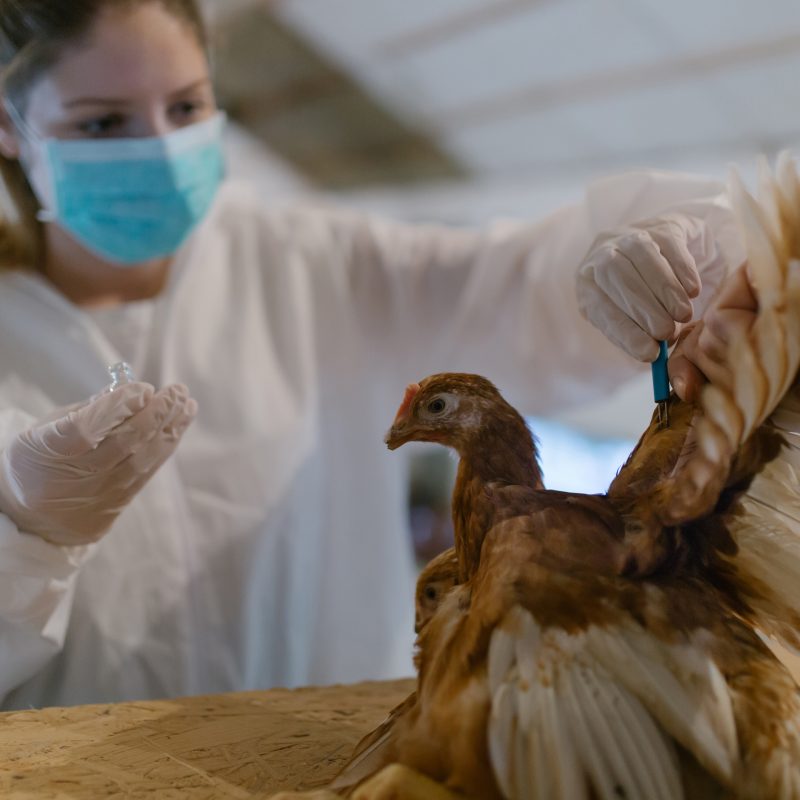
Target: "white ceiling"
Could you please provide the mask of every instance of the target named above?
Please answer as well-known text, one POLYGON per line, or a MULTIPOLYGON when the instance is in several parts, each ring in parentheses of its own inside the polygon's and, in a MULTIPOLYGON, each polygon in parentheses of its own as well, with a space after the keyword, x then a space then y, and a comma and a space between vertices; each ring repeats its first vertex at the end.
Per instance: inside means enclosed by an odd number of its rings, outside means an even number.
POLYGON ((800 143, 800 1, 792 0, 440 0, 205 0, 213 21, 249 5, 265 5, 368 88, 399 115, 429 131, 467 166, 475 180, 465 186, 375 190, 350 194, 354 202, 365 201, 405 215, 473 218, 482 213, 512 213, 538 207, 526 187, 537 186, 545 204, 567 196, 594 176, 631 167, 649 166, 723 173, 728 161, 750 164, 754 154, 800 143), (481 185, 480 199, 473 186, 481 185))
POLYGON ((307 36, 397 110, 435 132, 481 176, 521 175, 549 176, 562 172, 641 163, 670 165, 682 157, 714 156, 721 150, 771 150, 800 138, 800 3, 793 0, 487 0, 276 0, 271 5, 280 17, 307 36))
MULTIPOLYGON (((756 155, 800 143, 800 0, 358 0, 205 0, 218 19, 242 6, 262 2, 401 115, 430 131, 465 162, 474 177, 465 184, 364 190, 338 199, 395 215, 474 222, 498 215, 537 216, 578 195, 587 180, 601 174, 641 165, 713 173, 722 177, 730 160, 750 168, 756 155)), ((636 413, 649 414, 648 383, 645 379, 624 394, 571 420, 591 429, 594 418, 607 433, 610 419, 619 419, 619 433, 641 429, 636 413)))

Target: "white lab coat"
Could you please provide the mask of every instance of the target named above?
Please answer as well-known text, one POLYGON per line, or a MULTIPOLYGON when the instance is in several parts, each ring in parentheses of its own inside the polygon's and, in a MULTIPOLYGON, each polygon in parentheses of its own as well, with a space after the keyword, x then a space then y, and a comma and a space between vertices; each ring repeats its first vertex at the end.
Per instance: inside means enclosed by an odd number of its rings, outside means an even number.
MULTIPOLYGON (((561 211, 538 225, 499 225, 481 232, 389 224, 350 213, 317 209, 269 211, 243 186, 225 185, 210 214, 176 258, 169 284, 153 305, 149 335, 136 354, 138 377, 157 386, 183 381, 199 403, 199 413, 177 450, 97 545, 72 548, 56 547, 18 529, 0 514, 0 693, 5 708, 107 701, 396 676, 411 673, 413 564, 405 512, 404 457, 387 451, 382 441, 407 383, 439 370, 484 373, 523 411, 541 414, 613 388, 637 368, 579 316, 574 295, 574 271, 598 232, 678 206, 709 219, 736 261, 737 235, 717 184, 687 177, 640 173, 607 180, 590 188, 584 205, 561 211)), ((107 382, 106 366, 122 357, 91 316, 71 304, 33 272, 0 272, 0 444, 54 408, 89 397, 107 382)), ((703 266, 710 284, 725 258, 703 266)))

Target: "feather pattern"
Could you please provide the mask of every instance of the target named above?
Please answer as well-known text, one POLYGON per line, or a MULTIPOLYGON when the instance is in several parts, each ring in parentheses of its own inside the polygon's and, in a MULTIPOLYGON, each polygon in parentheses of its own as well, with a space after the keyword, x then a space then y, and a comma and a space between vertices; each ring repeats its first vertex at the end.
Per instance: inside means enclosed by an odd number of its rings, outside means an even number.
POLYGON ((461 458, 452 502, 456 540, 453 579, 458 582, 434 610, 418 636, 418 691, 409 706, 362 748, 359 767, 381 752, 433 778, 456 794, 492 800, 569 800, 631 798, 775 798, 800 800, 800 691, 761 637, 771 636, 800 652, 800 235, 800 181, 792 159, 781 155, 774 174, 760 164, 758 201, 731 175, 730 191, 747 249, 749 277, 758 306, 751 327, 726 346, 727 376, 707 386, 696 406, 670 398, 670 428, 650 426, 605 496, 590 497, 543 490, 533 441, 523 419, 484 377, 450 373, 432 376, 415 385, 386 439, 391 448, 412 440, 441 442, 454 448, 461 458))
POLYGON ((607 631, 589 629, 590 651, 627 689, 646 702, 648 709, 670 735, 692 753, 704 767, 722 781, 731 781, 738 751, 737 738, 730 698, 716 666, 704 650, 691 644, 671 646, 633 626, 607 631))
POLYGON ((754 622, 767 634, 775 637, 791 650, 800 651, 800 519, 798 492, 800 485, 800 387, 795 387, 784 399, 768 422, 781 434, 784 444, 778 456, 764 467, 728 515, 728 527, 738 547, 734 564, 742 576, 748 600, 754 611, 754 622))
MULTIPOLYGON (((800 368, 800 257, 800 207, 795 203, 800 194, 800 182, 791 160, 783 156, 778 163, 778 174, 775 178, 763 161, 760 166, 758 201, 749 194, 734 170, 730 177, 730 193, 747 249, 749 277, 758 303, 758 312, 750 332, 729 344, 728 362, 737 365, 731 386, 708 385, 703 392, 692 426, 673 460, 673 466, 654 489, 653 512, 662 525, 680 525, 712 512, 729 476, 735 457, 772 414, 781 414, 780 404, 795 382, 800 368)), ((624 472, 621 480, 615 481, 609 491, 612 496, 626 493, 624 472)), ((644 437, 655 438, 650 430, 644 437)))
MULTIPOLYGON (((778 160, 774 177, 764 159, 759 161, 759 202, 755 201, 747 192, 735 172, 731 177, 732 196, 748 248, 748 267, 760 308, 749 338, 732 343, 731 361, 740 365, 732 391, 709 385, 703 396, 702 411, 707 421, 712 419, 722 439, 721 449, 702 447, 706 471, 719 470, 726 453, 734 453, 761 425, 779 435, 783 444, 776 458, 765 464, 725 518, 738 550, 733 561, 742 578, 741 584, 754 613, 754 621, 766 632, 796 651, 800 646, 800 508, 798 497, 800 477, 800 259, 800 183, 793 159, 783 152, 778 160)), ((701 438, 712 440, 707 428, 703 428, 701 438)))
MULTIPOLYGON (((668 738, 659 730, 645 706, 647 700, 625 686, 614 670, 628 669, 623 659, 614 661, 611 671, 592 653, 592 638, 606 635, 595 630, 571 636, 557 629, 543 633, 531 614, 518 607, 512 608, 490 642, 490 662, 508 664, 504 680, 494 690, 488 732, 492 766, 506 798, 552 798, 556 800, 570 800, 588 797, 589 787, 603 800, 621 797, 662 800, 683 797, 676 755, 668 738)), ((690 727, 694 709, 684 703, 685 727, 690 727)), ((666 692, 673 691, 675 680, 666 687, 666 692)), ((725 765, 730 773, 730 757, 725 765)))

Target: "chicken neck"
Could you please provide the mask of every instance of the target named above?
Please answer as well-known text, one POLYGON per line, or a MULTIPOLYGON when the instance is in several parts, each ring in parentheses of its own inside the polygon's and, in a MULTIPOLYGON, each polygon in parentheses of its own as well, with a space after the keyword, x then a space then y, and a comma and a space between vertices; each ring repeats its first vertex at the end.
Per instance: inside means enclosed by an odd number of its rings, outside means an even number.
POLYGON ((452 500, 455 546, 458 563, 460 583, 468 580, 477 568, 484 538, 493 523, 496 508, 486 487, 490 484, 508 484, 543 488, 541 471, 538 464, 535 443, 530 431, 521 416, 515 413, 494 417, 458 447, 460 459, 452 500))

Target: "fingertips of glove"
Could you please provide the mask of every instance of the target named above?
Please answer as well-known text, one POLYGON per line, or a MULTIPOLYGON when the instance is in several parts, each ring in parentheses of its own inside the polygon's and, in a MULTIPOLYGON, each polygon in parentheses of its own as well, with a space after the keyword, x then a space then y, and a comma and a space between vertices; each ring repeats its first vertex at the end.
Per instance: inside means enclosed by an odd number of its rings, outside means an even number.
POLYGON ((43 429, 41 439, 42 445, 56 455, 64 457, 77 457, 96 449, 113 430, 145 408, 153 396, 155 390, 152 385, 140 381, 121 386, 117 391, 96 395, 84 404, 74 409, 63 417, 52 422, 43 429))
MULTIPOLYGON (((604 297, 599 298, 601 305, 611 303, 627 318, 652 337, 656 339, 666 339, 674 332, 674 319, 653 291, 652 285, 654 281, 651 277, 643 277, 634 262, 637 257, 641 262, 642 255, 628 254, 620 250, 614 250, 609 256, 602 269, 596 269, 595 275, 598 288, 604 297)), ((612 331, 605 329, 606 336, 611 337, 612 331)))
POLYGON ((130 486, 138 490, 160 467, 172 454, 177 447, 183 434, 195 417, 197 410, 197 403, 191 398, 185 398, 184 402, 176 406, 164 421, 160 430, 140 448, 135 451, 120 465, 119 470, 124 473, 130 486))
MULTIPOLYGON (((663 316, 670 324, 674 321, 687 322, 692 318, 693 310, 688 293, 677 277, 673 263, 665 255, 650 235, 643 232, 635 236, 631 236, 620 244, 621 252, 628 258, 644 284, 644 290, 639 290, 633 297, 641 306, 641 312, 651 318, 655 324, 660 324, 663 316), (661 314, 661 309, 666 311, 667 315, 661 314)), ((651 333, 658 338, 667 338, 663 330, 652 329, 651 333)), ((631 288, 635 284, 631 280, 631 288)))
POLYGON ((198 407, 197 402, 192 398, 187 398, 179 412, 163 426, 162 432, 165 439, 169 441, 178 441, 189 426, 193 421, 197 413, 198 407))
POLYGON ((185 409, 189 399, 184 387, 170 387, 168 395, 170 404, 167 411, 159 420, 158 428, 154 432, 153 436, 148 439, 148 443, 152 442, 156 444, 167 441, 174 438, 174 432, 176 428, 185 429, 185 409))
POLYGON ((663 229, 656 229, 651 231, 651 236, 671 268, 673 273, 690 298, 698 297, 702 288, 702 282, 695 260, 690 251, 686 241, 686 234, 682 227, 676 223, 663 229))
POLYGON ((169 414, 165 417, 157 434, 158 439, 167 443, 176 443, 193 419, 197 411, 197 402, 188 396, 188 389, 184 386, 179 384, 174 387, 175 403, 169 414))
POLYGON ((154 393, 145 407, 116 427, 94 451, 85 455, 84 462, 87 471, 98 472, 111 470, 142 448, 152 439, 158 436, 165 423, 181 409, 186 399, 186 387, 168 386, 154 393))
POLYGON ((658 342, 635 322, 607 296, 598 291, 595 303, 586 307, 585 313, 590 322, 603 332, 609 340, 637 360, 645 362, 651 362, 657 358, 659 353, 659 347, 658 342))
POLYGON ((620 323, 616 343, 638 361, 650 363, 656 360, 659 354, 659 343, 629 319, 620 323))

